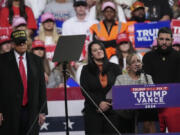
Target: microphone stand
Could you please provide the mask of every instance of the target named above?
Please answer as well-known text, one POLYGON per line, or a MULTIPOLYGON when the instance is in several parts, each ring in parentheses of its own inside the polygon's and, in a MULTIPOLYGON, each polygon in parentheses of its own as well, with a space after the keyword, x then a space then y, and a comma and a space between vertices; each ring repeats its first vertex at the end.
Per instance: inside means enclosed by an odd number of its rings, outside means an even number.
POLYGON ((66 72, 67 68, 67 62, 63 62, 63 69, 64 83, 64 92, 65 96, 64 94, 65 106, 65 113, 66 127, 66 135, 69 135, 69 128, 68 117, 69 119, 68 115, 68 111, 67 98, 67 90, 66 83, 67 75, 66 77, 67 70, 66 72))

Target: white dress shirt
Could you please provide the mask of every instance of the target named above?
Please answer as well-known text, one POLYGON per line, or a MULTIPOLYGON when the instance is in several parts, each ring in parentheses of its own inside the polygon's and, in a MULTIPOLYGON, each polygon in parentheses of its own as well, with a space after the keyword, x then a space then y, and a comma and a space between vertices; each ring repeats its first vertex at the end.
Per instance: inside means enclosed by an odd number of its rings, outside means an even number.
MULTIPOLYGON (((25 69, 26 75, 27 77, 27 64, 26 53, 25 53, 22 55, 23 59, 22 59, 25 69)), ((14 52, 15 56, 18 67, 19 69, 19 62, 20 58, 19 60, 20 54, 15 51, 14 52)))

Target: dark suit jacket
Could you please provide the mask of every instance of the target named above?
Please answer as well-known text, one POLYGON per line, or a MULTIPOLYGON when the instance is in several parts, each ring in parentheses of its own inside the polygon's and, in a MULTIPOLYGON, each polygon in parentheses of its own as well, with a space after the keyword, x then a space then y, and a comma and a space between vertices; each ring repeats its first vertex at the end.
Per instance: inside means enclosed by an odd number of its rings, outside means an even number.
MULTIPOLYGON (((0 112, 2 112, 4 116, 4 120, 3 125, 0 129, 0 134, 5 135, 18 135, 19 123, 20 111, 22 103, 23 97, 23 85, 14 53, 15 52, 11 51, 0 56, 0 112)), ((38 117, 37 117, 39 113, 43 113, 47 114, 46 88, 45 85, 44 72, 41 58, 38 57, 31 53, 27 53, 27 68, 28 90, 28 101, 29 119, 30 119, 29 123, 29 127, 31 126, 34 121, 38 119, 38 117)), ((33 135, 37 135, 38 133, 38 124, 36 121, 36 123, 32 130, 31 134, 33 135)))

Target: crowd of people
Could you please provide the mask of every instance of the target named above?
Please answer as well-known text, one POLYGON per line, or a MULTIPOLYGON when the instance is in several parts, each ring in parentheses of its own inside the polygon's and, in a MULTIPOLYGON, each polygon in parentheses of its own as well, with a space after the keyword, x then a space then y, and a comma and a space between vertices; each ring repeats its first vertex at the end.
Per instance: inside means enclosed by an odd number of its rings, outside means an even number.
POLYGON ((134 25, 144 23, 155 21, 170 21, 173 19, 180 19, 180 0, 73 0, 45 0, 38 5, 39 0, 2 0, 0 3, 0 63, 2 63, 0 67, 0 133, 18 135, 27 133, 37 114, 39 115, 34 131, 33 135, 38 134, 38 126, 43 124, 47 112, 45 88, 60 88, 64 87, 64 79, 62 73, 62 64, 52 62, 54 53, 58 40, 61 35, 86 35, 86 39, 84 45, 79 61, 68 62, 68 71, 74 79, 78 82, 82 89, 82 93, 85 98, 84 121, 86 134, 91 135, 96 134, 135 133, 139 133, 139 123, 141 123, 141 133, 170 132, 180 132, 180 108, 152 109, 134 111, 130 110, 112 110, 112 93, 111 89, 113 85, 157 84, 160 83, 176 83, 180 82, 180 40, 173 41, 173 34, 170 28, 164 27, 159 30, 155 44, 151 47, 147 48, 135 48, 134 25), (4 104, 8 98, 13 100, 7 101, 10 105, 6 108, 4 104), (21 55, 27 60, 22 61, 21 55), (32 100, 32 96, 35 96, 36 100, 32 100), (28 101, 24 105, 24 99, 28 101), (13 65, 9 64, 12 59, 13 65), (18 93, 17 89, 22 89, 18 93), (12 126, 7 126, 10 122, 12 126), (27 126, 22 126, 27 122, 27 126), (9 92, 14 89, 13 93, 9 92), (16 123, 13 121, 20 121, 16 123))

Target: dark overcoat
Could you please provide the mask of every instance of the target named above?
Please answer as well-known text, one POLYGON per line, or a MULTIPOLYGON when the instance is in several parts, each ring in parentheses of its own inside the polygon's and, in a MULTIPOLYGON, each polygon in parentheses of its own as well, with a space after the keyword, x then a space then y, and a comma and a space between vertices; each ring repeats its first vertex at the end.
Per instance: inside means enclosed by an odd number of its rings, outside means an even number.
MULTIPOLYGON (((4 114, 3 115, 4 119, 2 127, 0 127, 0 135, 19 135, 18 131, 19 129, 19 125, 20 111, 22 103, 23 97, 23 85, 19 71, 15 56, 13 51, 11 51, 11 52, 0 55, 0 112, 4 114)), ((27 69, 28 91, 28 101, 29 121, 29 125, 28 123, 29 128, 32 128, 30 134, 28 135, 38 135, 39 130, 38 121, 37 123, 39 113, 43 113, 47 114, 46 88, 45 85, 44 72, 41 58, 38 57, 31 53, 26 52, 27 64, 27 69)))

